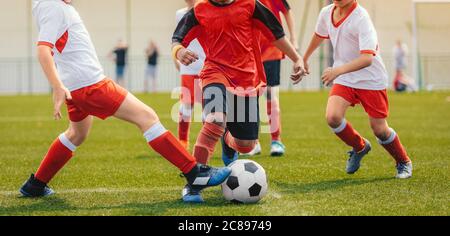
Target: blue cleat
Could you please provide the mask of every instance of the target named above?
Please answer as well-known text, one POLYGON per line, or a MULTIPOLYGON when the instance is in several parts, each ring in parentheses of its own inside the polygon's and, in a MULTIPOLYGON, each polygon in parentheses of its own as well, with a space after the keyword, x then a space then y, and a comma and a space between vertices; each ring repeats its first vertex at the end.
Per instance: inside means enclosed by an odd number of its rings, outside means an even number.
POLYGON ((55 192, 44 183, 35 178, 34 174, 33 173, 30 177, 23 185, 19 190, 23 197, 35 198, 36 197, 43 197, 53 195, 55 192))
POLYGON ((225 166, 228 166, 235 161, 238 160, 239 154, 239 153, 230 147, 225 143, 224 136, 223 136, 221 140, 222 146, 222 159, 225 166))
POLYGON ((407 163, 398 163, 396 167, 397 171, 396 179, 407 179, 412 177, 412 175, 413 167, 411 162, 407 163))
POLYGON ((201 195, 201 191, 198 191, 190 186, 191 185, 187 184, 186 185, 183 189, 182 194, 182 198, 183 202, 188 203, 203 203, 204 201, 201 195))
POLYGON ((274 157, 280 157, 284 155, 285 153, 285 146, 279 141, 273 141, 271 145, 271 156, 274 157))
POLYGON ((186 178, 189 185, 196 191, 200 191, 208 187, 217 186, 221 184, 228 178, 231 173, 231 169, 227 167, 219 168, 215 168, 204 165, 197 164, 189 173, 184 175, 186 178))
POLYGON ((365 139, 365 146, 363 150, 361 152, 357 153, 357 152, 353 150, 348 153, 350 157, 347 162, 346 172, 349 174, 353 174, 358 171, 360 167, 360 163, 363 157, 368 154, 371 150, 371 145, 369 141, 365 139))

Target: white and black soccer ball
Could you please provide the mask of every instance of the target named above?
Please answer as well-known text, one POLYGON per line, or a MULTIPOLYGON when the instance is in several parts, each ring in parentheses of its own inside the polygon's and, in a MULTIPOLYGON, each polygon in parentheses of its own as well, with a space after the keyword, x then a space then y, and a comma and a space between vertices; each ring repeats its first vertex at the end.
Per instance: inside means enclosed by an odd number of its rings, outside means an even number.
POLYGON ((233 202, 240 203, 254 203, 258 202, 266 195, 268 188, 267 178, 266 173, 263 167, 257 163, 253 161, 249 160, 237 160, 229 166, 232 170, 232 172, 228 179, 222 184, 222 189, 224 197, 228 200, 233 202))

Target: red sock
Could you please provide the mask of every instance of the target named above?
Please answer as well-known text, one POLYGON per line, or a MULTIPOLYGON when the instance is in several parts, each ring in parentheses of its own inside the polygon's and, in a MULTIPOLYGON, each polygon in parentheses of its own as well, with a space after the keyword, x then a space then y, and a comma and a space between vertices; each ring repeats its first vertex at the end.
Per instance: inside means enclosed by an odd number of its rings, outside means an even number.
POLYGON ((76 147, 68 140, 64 134, 61 134, 52 144, 49 149, 47 153, 39 167, 35 175, 35 178, 45 183, 49 183, 51 180, 57 173, 71 158, 76 147))
POLYGON ((189 139, 189 133, 191 121, 189 116, 189 118, 184 116, 180 113, 178 128, 178 132, 179 140, 183 142, 188 143, 189 139))
POLYGON ((275 101, 268 100, 267 103, 267 112, 269 119, 270 130, 272 139, 272 141, 281 141, 281 121, 279 105, 278 101, 274 100, 275 101))
POLYGON ((221 126, 211 123, 204 123, 204 124, 197 139, 196 143, 194 147, 194 156, 199 163, 203 164, 207 164, 214 152, 215 147, 219 140, 223 134, 225 129, 221 126))
POLYGON ((359 152, 363 150, 365 146, 365 142, 364 140, 358 132, 352 127, 350 123, 349 123, 345 120, 344 119, 342 123, 339 128, 334 129, 335 134, 343 141, 349 146, 353 147, 355 151, 359 152))
POLYGON ((153 149, 170 162, 181 170, 185 174, 191 171, 195 167, 197 163, 194 158, 187 151, 181 144, 174 135, 166 130, 162 125, 163 124, 158 123, 150 128, 144 135, 147 139, 148 143, 153 149))
POLYGON ((407 163, 411 162, 410 158, 408 157, 407 153, 398 136, 395 132, 395 131, 391 129, 391 134, 389 139, 388 140, 384 141, 379 140, 379 142, 391 155, 395 160, 398 163, 407 163))
POLYGON ((249 146, 242 146, 237 143, 235 138, 232 136, 230 132, 227 132, 225 136, 225 143, 230 147, 236 151, 242 153, 248 153, 252 151, 255 147, 255 145, 249 146))

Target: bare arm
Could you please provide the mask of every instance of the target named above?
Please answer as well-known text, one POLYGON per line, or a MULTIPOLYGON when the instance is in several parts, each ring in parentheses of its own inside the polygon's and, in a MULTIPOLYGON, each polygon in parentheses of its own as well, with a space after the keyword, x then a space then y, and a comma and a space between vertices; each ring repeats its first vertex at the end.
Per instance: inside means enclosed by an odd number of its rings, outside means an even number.
POLYGON ((37 53, 38 59, 45 74, 53 90, 54 114, 53 114, 55 119, 61 119, 62 116, 60 110, 66 99, 71 100, 71 95, 67 88, 63 84, 60 80, 58 74, 52 54, 52 50, 49 46, 41 45, 37 49, 37 53))
POLYGON ((322 76, 322 80, 325 85, 327 86, 333 82, 338 76, 356 71, 360 70, 367 67, 371 66, 371 65, 373 61, 373 54, 361 54, 358 58, 348 63, 338 67, 334 68, 327 68, 324 72, 322 76))
POLYGON ((291 43, 292 43, 296 50, 298 50, 298 46, 299 48, 297 37, 295 31, 295 22, 292 15, 291 10, 288 10, 284 15, 289 32, 290 36, 289 38, 291 43))
POLYGON ((283 37, 273 42, 273 44, 289 57, 294 63, 294 70, 292 75, 291 76, 291 80, 293 80, 294 84, 298 84, 302 79, 305 74, 304 63, 302 58, 297 52, 293 45, 285 38, 287 37, 283 37))
POLYGON ((321 38, 314 34, 309 45, 307 50, 304 56, 304 60, 306 72, 309 74, 310 72, 309 68, 309 64, 308 62, 310 57, 318 47, 322 44, 325 39, 323 38, 321 38))

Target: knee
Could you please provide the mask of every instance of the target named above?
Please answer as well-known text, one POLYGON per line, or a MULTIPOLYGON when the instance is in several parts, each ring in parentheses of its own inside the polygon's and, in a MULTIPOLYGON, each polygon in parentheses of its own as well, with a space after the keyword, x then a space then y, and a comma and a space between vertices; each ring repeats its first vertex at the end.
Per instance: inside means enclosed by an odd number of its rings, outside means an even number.
POLYGON ((330 127, 335 128, 339 127, 341 124, 343 120, 343 117, 340 116, 335 114, 327 114, 326 117, 327 122, 330 127))
POLYGON ((250 153, 255 147, 257 143, 257 140, 236 140, 236 144, 238 145, 238 149, 240 150, 235 150, 241 153, 250 153))
POLYGON ((73 129, 69 129, 65 134, 67 138, 68 139, 76 146, 80 146, 87 138, 89 134, 89 131, 81 131, 73 129))
POLYGON ((388 139, 390 135, 390 131, 389 127, 383 125, 371 124, 371 127, 374 134, 378 139, 382 140, 386 140, 388 139))
POLYGON ((159 118, 155 112, 151 109, 149 108, 145 108, 147 109, 143 109, 140 113, 137 121, 136 124, 141 130, 145 132, 147 130, 155 124, 159 122, 159 118))
POLYGON ((207 115, 204 122, 217 125, 224 128, 226 127, 226 117, 224 113, 212 113, 208 115, 207 115))

